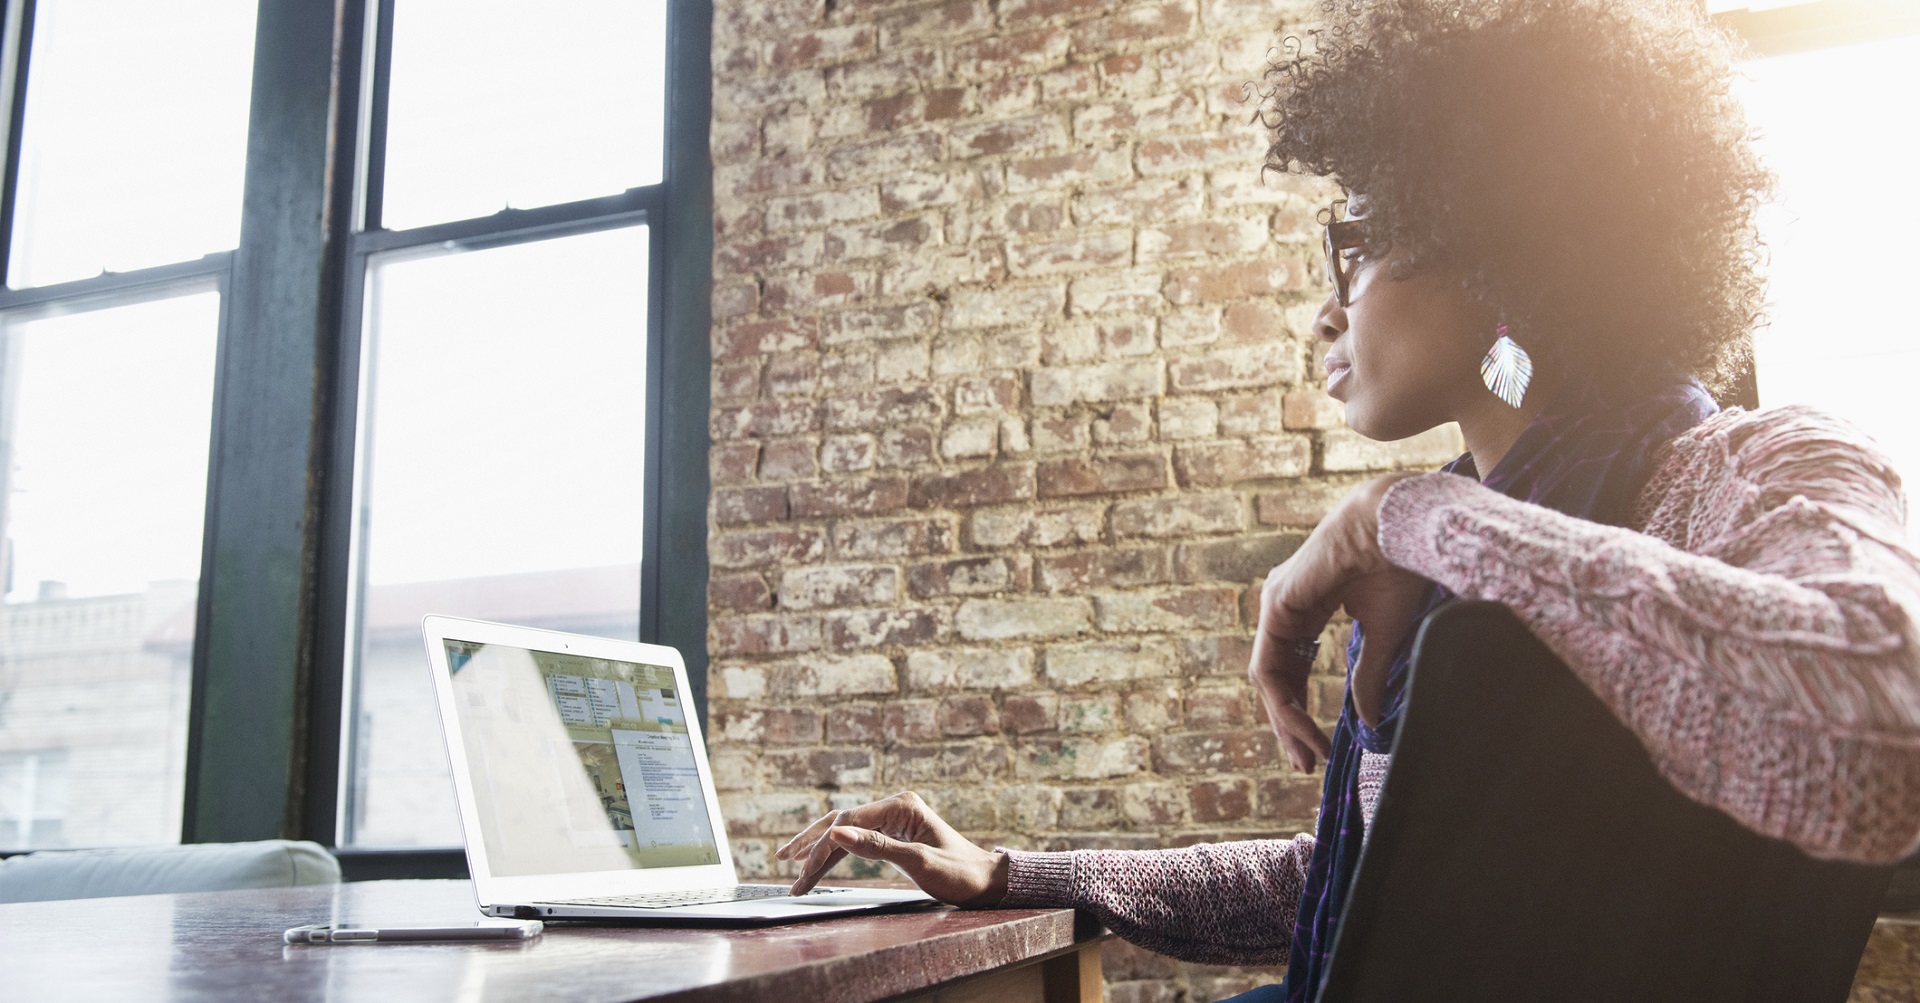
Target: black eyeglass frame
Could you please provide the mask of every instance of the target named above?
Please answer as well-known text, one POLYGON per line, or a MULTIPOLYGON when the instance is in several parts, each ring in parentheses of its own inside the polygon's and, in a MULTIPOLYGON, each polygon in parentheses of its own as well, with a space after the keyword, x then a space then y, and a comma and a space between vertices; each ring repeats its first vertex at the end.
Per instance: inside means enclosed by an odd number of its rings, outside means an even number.
POLYGON ((1328 277, 1335 291, 1338 303, 1344 309, 1350 306, 1349 293, 1349 274, 1344 265, 1341 251, 1366 246, 1366 237, 1362 223, 1357 220, 1341 220, 1334 218, 1340 214, 1345 202, 1336 202, 1325 220, 1324 248, 1326 256, 1328 277))

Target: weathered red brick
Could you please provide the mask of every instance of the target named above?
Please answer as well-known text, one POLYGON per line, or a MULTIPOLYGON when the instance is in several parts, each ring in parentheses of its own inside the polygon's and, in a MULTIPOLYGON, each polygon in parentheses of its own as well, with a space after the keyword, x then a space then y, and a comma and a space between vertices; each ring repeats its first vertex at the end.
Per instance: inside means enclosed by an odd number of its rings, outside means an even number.
POLYGON ((1250 663, 1252 642, 1250 636, 1234 635, 1188 638, 1183 642, 1182 659, 1183 669, 1188 676, 1222 675, 1238 675, 1244 678, 1250 663))
POLYGON ((1013 557, 974 557, 914 565, 907 570, 908 590, 918 598, 931 598, 958 595, 989 595, 1025 589, 1030 559, 1023 556, 1013 557))
POLYGON ((1057 27, 1043 27, 1028 31, 1000 34, 953 48, 950 59, 955 78, 967 81, 991 80, 1021 73, 1030 73, 1062 64, 1065 60, 1069 44, 1068 31, 1057 27))
POLYGON ((1081 546, 1100 542, 1105 522, 1103 510, 1098 505, 1055 509, 1007 508, 987 510, 975 513, 968 524, 973 544, 984 548, 1081 546))
POLYGON ((716 568, 762 568, 773 565, 811 562, 819 559, 825 552, 825 537, 821 531, 814 529, 776 529, 713 534, 711 549, 711 561, 716 568))
POLYGON ((1133 254, 1133 234, 1126 229, 1084 231, 1079 229, 1060 236, 1012 244, 1008 248, 1009 268, 1015 275, 1029 276, 1108 269, 1131 263, 1133 254))
POLYGON ((1112 529, 1117 538, 1162 538, 1207 535, 1240 531, 1246 521, 1242 503, 1238 495, 1216 494, 1212 495, 1187 495, 1176 498, 1135 500, 1115 504, 1111 514, 1112 529))
POLYGON ((1197 822, 1214 822, 1233 821, 1246 818, 1252 813, 1252 786, 1246 779, 1201 782, 1189 788, 1192 819, 1197 822))
POLYGON ((907 502, 907 481, 898 477, 852 478, 829 482, 797 484, 790 491, 792 513, 795 518, 811 518, 882 514, 904 508, 907 502))
MULTIPOLYGON (((1155 93, 1145 93, 1118 100, 1092 103, 1075 111, 1072 117, 1072 130, 1076 141, 1083 143, 1104 143, 1172 132, 1185 132, 1204 127, 1208 117, 1205 102, 1196 90, 1177 90, 1155 93)), ((1125 92, 1127 85, 1123 83, 1116 85, 1110 75, 1108 82, 1108 93, 1125 92)), ((1142 245, 1143 261, 1148 259, 1148 246, 1142 245)), ((1147 68, 1141 75, 1150 79, 1154 74, 1147 68)), ((1161 246, 1156 243, 1151 250, 1158 252, 1161 246)), ((1136 55, 1115 59, 1134 60, 1136 55)), ((1151 231, 1142 230, 1143 239, 1151 231)))
POLYGON ((826 345, 837 345, 855 342, 922 336, 931 332, 939 321, 939 308, 935 305, 925 301, 864 310, 850 310, 829 314, 823 319, 822 336, 826 345))
POLYGON ((819 742, 822 730, 822 716, 818 711, 804 708, 766 708, 743 711, 722 711, 714 714, 712 728, 716 737, 729 741, 770 744, 809 745, 819 742))
POLYGON ((833 550, 839 557, 854 559, 866 559, 914 556, 951 552, 955 543, 952 521, 945 518, 914 518, 856 522, 840 521, 832 529, 833 550))
POLYGON ((810 440, 790 439, 765 443, 761 452, 760 475, 764 480, 783 481, 814 477, 817 473, 816 448, 810 440))
POLYGON ((1264 525, 1306 527, 1313 527, 1360 482, 1344 478, 1337 480, 1300 480, 1282 489, 1257 495, 1255 499, 1257 520, 1264 525))
POLYGON ((837 744, 874 742, 883 738, 880 705, 872 703, 858 702, 838 705, 828 709, 825 715, 825 727, 826 741, 837 744))
POLYGON ((1269 571, 1294 555, 1307 538, 1305 533, 1288 533, 1279 535, 1247 537, 1213 542, 1180 545, 1175 562, 1179 579, 1184 582, 1209 581, 1229 581, 1247 583, 1263 582, 1269 571))
POLYGON ((1044 20, 1086 18, 1110 9, 1110 0, 1002 0, 999 8, 1002 24, 1013 25, 1044 20))
POLYGON ((1089 737, 1045 739, 1028 739, 1020 741, 1016 749, 1015 775, 1023 778, 1102 779, 1136 774, 1147 769, 1149 741, 1141 736, 1089 737))
POLYGON ((761 370, 766 361, 764 357, 753 356, 747 358, 731 360, 716 360, 713 365, 712 376, 713 398, 717 401, 734 401, 754 398, 759 392, 761 370))
POLYGON ((956 159, 1009 154, 1020 156, 1040 156, 1065 149, 1070 143, 1067 127, 1061 118, 1053 115, 1038 115, 1010 120, 993 120, 957 126, 952 132, 953 152, 956 159))
POLYGON ((1038 495, 1043 498, 1101 494, 1116 494, 1136 491, 1165 489, 1171 484, 1166 457, 1158 453, 1141 454, 1083 459, 1075 458, 1040 463, 1037 473, 1038 495))
POLYGON ((1000 734, 999 715, 991 698, 980 696, 957 696, 946 698, 941 702, 938 713, 939 729, 944 736, 963 737, 1000 734))
POLYGON ((899 597, 898 570, 890 566, 826 566, 788 569, 781 576, 778 601, 782 607, 792 609, 873 605, 889 603, 899 597))
POLYGON ((1184 632, 1230 628, 1238 622, 1240 590, 1232 588, 1201 587, 1105 593, 1095 596, 1095 623, 1103 632, 1184 632))
POLYGON ((1035 493, 1035 473, 1033 465, 1028 463, 1006 463, 967 470, 926 474, 914 478, 910 494, 911 504, 919 508, 969 508, 984 505, 1000 504, 1033 498, 1035 493))
POLYGON ((823 440, 819 454, 820 469, 829 474, 839 474, 852 473, 871 469, 874 464, 875 450, 875 439, 869 435, 847 435, 843 436, 830 436, 823 440))
POLYGON ((882 734, 888 742, 906 742, 935 740, 940 736, 937 719, 938 700, 904 700, 888 704, 883 709, 882 734))
MULTIPOLYGON (((1235 258, 1259 252, 1269 243, 1269 230, 1265 219, 1243 218, 1221 218, 1165 223, 1140 229, 1139 237, 1139 255, 1141 263, 1182 258, 1235 258)), ((1278 334, 1276 330, 1268 329, 1264 336, 1270 338, 1278 334)))
POLYGON ((833 263, 870 260, 880 261, 910 253, 918 253, 935 240, 939 231, 935 220, 923 216, 901 219, 891 219, 840 226, 827 230, 822 238, 820 261, 833 263))
POLYGON ((1224 135, 1202 135, 1148 140, 1139 144, 1136 160, 1140 172, 1146 176, 1189 174, 1215 167, 1230 166, 1245 169, 1250 159, 1259 157, 1258 146, 1238 136, 1224 135))
POLYGON ((1319 804, 1322 784, 1318 775, 1309 777, 1271 776, 1261 778, 1258 785, 1257 800, 1257 817, 1270 819, 1295 820, 1303 827, 1314 818, 1319 804))
POLYGON ((1271 770, 1279 766, 1277 743, 1272 733, 1263 729, 1156 736, 1152 741, 1153 768, 1159 773, 1217 773, 1248 770, 1271 770))
POLYGON ((801 434, 818 429, 820 416, 818 405, 808 400, 759 401, 742 407, 715 407, 711 423, 711 432, 716 439, 752 437, 761 438, 801 434))
POLYGON ((776 71, 841 62, 871 53, 875 42, 875 34, 872 24, 856 24, 824 28, 788 34, 773 44, 769 52, 768 65, 776 71))
POLYGON ((1184 37, 1193 31, 1197 23, 1197 8, 1194 0, 1164 0, 1160 3, 1127 8, 1100 18, 1093 19, 1076 26, 1073 35, 1073 48, 1076 53, 1095 53, 1109 51, 1124 45, 1153 42, 1184 37))
POLYGON ((786 615, 770 616, 733 617, 717 619, 709 626, 709 647, 711 652, 718 655, 788 654, 818 650, 822 641, 820 625, 817 620, 786 615))
POLYGON ((1246 685, 1238 684, 1224 687, 1218 686, 1196 687, 1186 693, 1185 706, 1185 720, 1188 726, 1199 729, 1214 729, 1247 726, 1253 719, 1250 703, 1250 691, 1246 685))
MULTIPOLYGON (((870 271, 824 270, 810 273, 769 276, 764 279, 765 290, 761 303, 763 311, 769 314, 806 313, 862 302, 873 294, 875 278, 870 271)), ((824 338, 828 344, 834 343, 830 329, 824 338)))
MULTIPOLYGON (((1027 193, 1042 190, 1068 189, 1084 185, 1102 185, 1131 180, 1133 171, 1130 149, 1122 144, 1067 152, 1015 158, 1007 163, 1007 183, 1010 193, 1027 193)), ((1114 219, 1097 222, 1121 223, 1131 221, 1114 219)))
POLYGON ((1344 403, 1327 395, 1322 389, 1304 389, 1287 392, 1284 397, 1283 414, 1284 427, 1288 429, 1328 429, 1344 426, 1344 403))
POLYGON ((880 24, 882 45, 890 49, 921 41, 947 42, 955 38, 993 30, 993 15, 985 0, 948 0, 930 7, 920 7, 882 18, 880 24))
POLYGON ((872 784, 875 779, 873 752, 857 749, 771 750, 762 756, 763 768, 772 783, 783 786, 831 790, 864 787, 872 784))
POLYGON ((772 594, 765 581, 759 574, 745 574, 735 575, 715 574, 709 578, 708 587, 709 606, 715 609, 736 612, 757 612, 772 609, 772 594))
POLYGON ((1170 361, 1168 367, 1169 383, 1174 393, 1206 392, 1293 383, 1300 379, 1302 365, 1298 349, 1290 342, 1271 342, 1221 350, 1201 355, 1182 357, 1170 361))
POLYGON ((933 456, 933 436, 931 430, 924 428, 886 428, 879 432, 877 441, 878 449, 876 460, 880 466, 894 468, 918 466, 931 461, 933 456))
POLYGON ((926 645, 943 640, 950 631, 950 616, 945 609, 891 609, 832 614, 826 620, 829 644, 838 651, 863 651, 886 647, 926 645))
POLYGON ((840 182, 879 181, 890 175, 912 170, 921 170, 944 161, 944 133, 937 131, 922 131, 913 133, 894 134, 882 139, 842 146, 832 152, 827 158, 828 170, 833 180, 840 182))
POLYGON ((751 481, 757 474, 760 446, 758 442, 716 442, 709 448, 709 473, 714 485, 737 484, 751 481))
POLYGON ((1308 278, 1307 266, 1296 254, 1259 260, 1210 265, 1196 269, 1172 272, 1167 276, 1164 294, 1167 300, 1177 306, 1223 302, 1232 300, 1279 295, 1304 289, 1308 278))
POLYGON ((1286 437, 1177 447, 1174 454, 1174 468, 1183 487, 1194 488, 1218 487, 1250 481, 1303 477, 1311 470, 1311 444, 1303 435, 1286 437))
POLYGON ((955 627, 961 636, 974 641, 993 641, 1017 638, 1057 638, 1081 634, 1091 630, 1091 609, 1086 600, 1073 598, 1020 597, 1005 599, 970 599, 960 605, 955 617, 955 627))
POLYGON ((1082 592, 1092 588, 1121 588, 1165 583, 1170 580, 1169 563, 1164 548, 1105 549, 1065 555, 1038 557, 1034 563, 1038 587, 1050 592, 1082 592))
POLYGON ((898 746, 888 750, 886 773, 890 781, 902 785, 932 782, 965 783, 997 779, 1008 774, 1009 751, 995 739, 977 739, 971 741, 943 743, 931 746, 898 746))
POLYGON ((765 385, 769 394, 780 396, 812 395, 819 387, 819 370, 818 357, 810 353, 794 353, 775 356, 767 360, 765 368, 765 385))
POLYGON ((786 488, 777 486, 755 486, 757 487, 715 488, 712 494, 712 507, 716 523, 726 525, 772 522, 786 520, 788 513, 786 488))
POLYGON ((1285 311, 1274 303, 1262 301, 1229 305, 1222 313, 1222 331, 1226 341, 1233 343, 1256 343, 1272 341, 1284 335, 1289 330, 1285 311))
POLYGON ((1009 734, 1029 734, 1054 730, 1056 726, 1058 703, 1058 697, 1051 693, 1041 693, 1009 696, 1004 699, 1001 715, 1002 725, 1009 734))
POLYGON ((937 420, 943 413, 942 396, 932 387, 876 388, 842 395, 826 401, 826 425, 836 431, 897 428, 937 420))

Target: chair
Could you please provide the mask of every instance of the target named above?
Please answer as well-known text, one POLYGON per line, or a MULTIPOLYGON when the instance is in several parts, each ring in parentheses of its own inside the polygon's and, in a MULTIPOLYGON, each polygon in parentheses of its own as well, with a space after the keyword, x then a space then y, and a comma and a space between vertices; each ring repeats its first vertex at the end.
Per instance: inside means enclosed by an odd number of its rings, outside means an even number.
POLYGON ((340 883, 341 871, 338 862, 323 846, 305 841, 270 840, 255 842, 202 844, 141 848, 42 851, 0 860, 0 903, 340 883))
POLYGON ((1682 795, 1659 776, 1638 739, 1509 611, 1496 603, 1457 602, 1437 610, 1421 625, 1415 644, 1411 687, 1393 762, 1339 931, 1321 998, 1332 1003, 1437 999, 1453 1001, 1840 1001, 1846 998, 1893 868, 1815 860, 1682 795))

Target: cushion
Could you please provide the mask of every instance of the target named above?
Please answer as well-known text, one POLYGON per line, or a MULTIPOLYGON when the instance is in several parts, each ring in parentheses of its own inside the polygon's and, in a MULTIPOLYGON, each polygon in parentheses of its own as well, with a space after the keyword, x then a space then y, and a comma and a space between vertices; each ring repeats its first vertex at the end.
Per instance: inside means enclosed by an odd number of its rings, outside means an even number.
POLYGON ((16 902, 338 883, 342 876, 337 860, 321 845, 307 841, 271 840, 257 842, 193 844, 166 847, 42 851, 0 860, 0 902, 16 902))

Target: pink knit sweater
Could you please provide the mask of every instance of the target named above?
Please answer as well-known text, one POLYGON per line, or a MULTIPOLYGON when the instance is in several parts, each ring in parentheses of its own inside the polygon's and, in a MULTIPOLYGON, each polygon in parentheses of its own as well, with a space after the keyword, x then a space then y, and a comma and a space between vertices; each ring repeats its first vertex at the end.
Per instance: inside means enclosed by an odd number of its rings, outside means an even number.
MULTIPOLYGON (((1790 841, 1816 856, 1888 863, 1915 849, 1920 837, 1920 562, 1906 544, 1901 482, 1882 454, 1855 427, 1811 408, 1791 406, 1756 412, 1725 410, 1667 444, 1638 500, 1634 529, 1600 525, 1507 497, 1462 476, 1435 473, 1397 482, 1378 509, 1384 556, 1467 597, 1509 606, 1641 739, 1659 768, 1678 789, 1758 832, 1790 841)), ((1090 909, 1120 936, 1156 951, 1206 963, 1283 964, 1314 838, 1304 833, 1289 840, 1244 841, 1161 851, 1081 851, 1054 854, 1011 851, 1007 907, 1050 905, 1090 909)), ((1369 823, 1389 757, 1368 755, 1361 770, 1363 812, 1369 823)))

